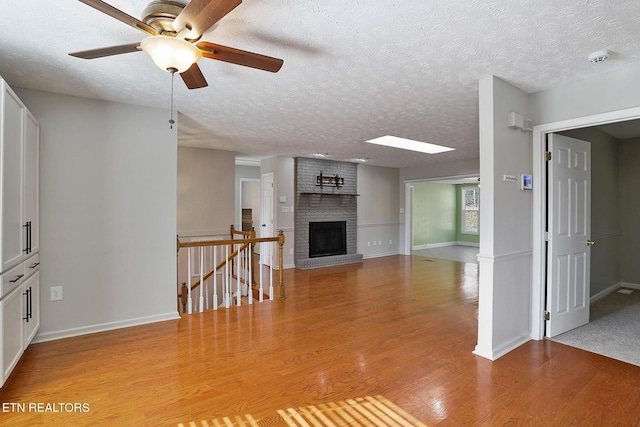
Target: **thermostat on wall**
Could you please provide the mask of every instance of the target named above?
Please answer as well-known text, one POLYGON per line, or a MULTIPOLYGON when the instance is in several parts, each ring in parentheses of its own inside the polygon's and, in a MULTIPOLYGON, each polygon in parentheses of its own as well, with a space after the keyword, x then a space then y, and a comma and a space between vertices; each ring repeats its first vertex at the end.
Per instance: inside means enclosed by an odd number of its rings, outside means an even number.
POLYGON ((522 174, 520 177, 520 182, 521 190, 532 190, 532 175, 528 174, 522 174))

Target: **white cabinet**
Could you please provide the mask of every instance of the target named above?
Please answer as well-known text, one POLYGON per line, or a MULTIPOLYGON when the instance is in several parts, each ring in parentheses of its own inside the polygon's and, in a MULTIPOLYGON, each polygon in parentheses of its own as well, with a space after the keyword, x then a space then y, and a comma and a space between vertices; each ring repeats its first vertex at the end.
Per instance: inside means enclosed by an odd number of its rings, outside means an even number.
POLYGON ((23 304, 22 305, 23 334, 24 338, 23 342, 25 349, 30 344, 38 330, 40 323, 40 311, 39 307, 40 297, 40 273, 38 267, 39 263, 36 256, 36 259, 25 261, 25 268, 26 278, 22 287, 23 304), (29 277, 27 274, 31 268, 32 273, 29 277))
POLYGON ((7 84, 0 77, 0 262, 0 357, 0 386, 2 386, 37 332, 40 322, 39 228, 39 126, 37 121, 7 84))
POLYGON ((23 233, 27 241, 23 245, 23 253, 27 257, 39 251, 39 124, 30 112, 25 109, 25 136, 23 148, 23 214, 22 225, 25 229, 23 233))
POLYGON ((0 320, 2 323, 2 365, 2 375, 0 384, 4 384, 9 375, 19 360, 24 350, 24 324, 22 319, 23 315, 23 288, 21 284, 14 289, 0 301, 0 320))
POLYGON ((2 180, 1 185, 1 191, 2 197, 0 201, 2 214, 1 231, 2 244, 1 249, 1 272, 5 271, 22 260, 24 255, 23 237, 26 236, 27 229, 23 225, 23 164, 24 106, 6 83, 2 82, 2 87, 0 105, 0 155, 1 161, 0 168, 2 180))

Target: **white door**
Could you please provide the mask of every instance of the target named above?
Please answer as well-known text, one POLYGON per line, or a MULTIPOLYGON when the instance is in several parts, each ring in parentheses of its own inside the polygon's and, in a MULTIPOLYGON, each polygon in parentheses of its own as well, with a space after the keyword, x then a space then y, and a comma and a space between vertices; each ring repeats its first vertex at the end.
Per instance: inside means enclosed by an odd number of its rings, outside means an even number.
MULTIPOLYGON (((262 201, 261 218, 260 237, 273 237, 274 235, 273 213, 274 197, 274 174, 272 172, 268 173, 262 174, 262 201)), ((261 243, 260 254, 261 264, 271 266, 271 259, 273 243, 261 243)))
POLYGON ((551 133, 548 137, 548 150, 551 154, 551 159, 547 162, 548 170, 548 222, 547 275, 547 293, 546 310, 549 316, 546 325, 546 337, 552 337, 589 322, 590 282, 590 248, 593 243, 590 239, 590 204, 591 190, 590 173, 591 163, 589 142, 579 140, 551 133))

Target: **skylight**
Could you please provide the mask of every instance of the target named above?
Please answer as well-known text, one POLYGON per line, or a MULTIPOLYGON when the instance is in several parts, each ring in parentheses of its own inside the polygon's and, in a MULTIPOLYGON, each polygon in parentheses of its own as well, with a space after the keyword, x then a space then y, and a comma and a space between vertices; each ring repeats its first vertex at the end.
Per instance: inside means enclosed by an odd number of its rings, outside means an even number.
POLYGON ((412 140, 388 135, 368 140, 364 142, 396 148, 421 152, 431 154, 435 154, 454 150, 454 148, 412 140))

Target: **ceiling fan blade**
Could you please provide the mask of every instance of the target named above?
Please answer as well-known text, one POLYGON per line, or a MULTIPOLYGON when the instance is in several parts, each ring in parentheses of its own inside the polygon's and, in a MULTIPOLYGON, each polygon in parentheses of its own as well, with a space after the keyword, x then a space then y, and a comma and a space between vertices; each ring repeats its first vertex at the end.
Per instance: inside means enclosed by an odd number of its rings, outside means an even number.
POLYGON ((212 26, 236 7, 241 4, 242 0, 191 0, 173 22, 174 29, 178 32, 187 26, 192 30, 185 36, 190 39, 197 39, 212 26))
POLYGON ((138 43, 133 43, 124 45, 120 45, 76 52, 70 53, 68 54, 72 56, 84 59, 92 59, 109 56, 127 53, 140 51, 140 42, 136 42, 138 43))
POLYGON ((283 60, 259 54, 207 42, 200 42, 195 46, 199 47, 204 57, 262 70, 277 73, 283 65, 283 60))
POLYGON ((158 35, 157 30, 144 22, 141 21, 100 0, 78 0, 83 3, 120 21, 124 23, 151 35, 158 35))
POLYGON ((195 62, 188 70, 180 74, 184 82, 189 89, 195 89, 204 87, 209 86, 199 67, 195 62))

